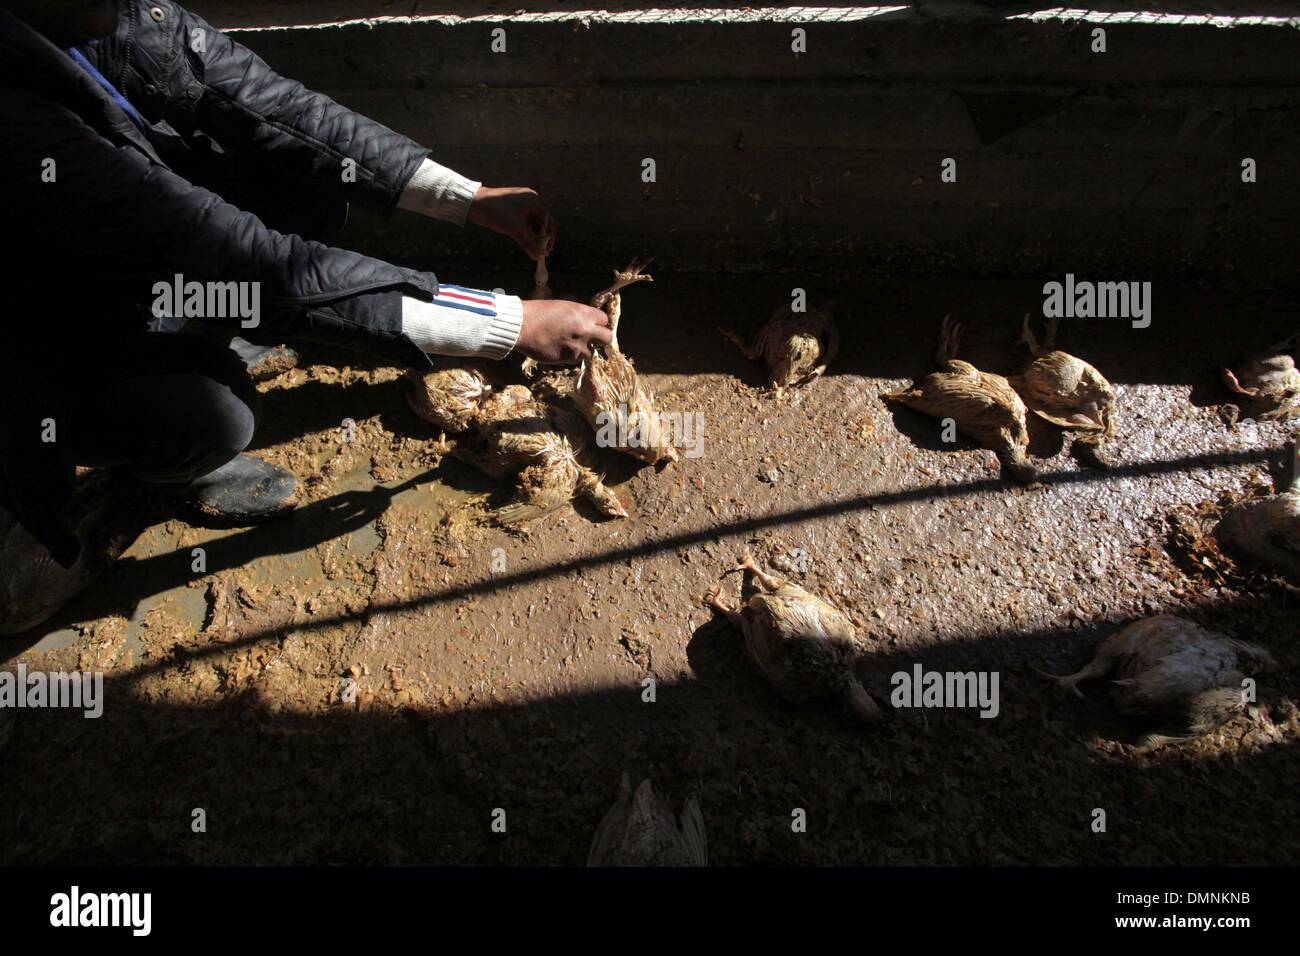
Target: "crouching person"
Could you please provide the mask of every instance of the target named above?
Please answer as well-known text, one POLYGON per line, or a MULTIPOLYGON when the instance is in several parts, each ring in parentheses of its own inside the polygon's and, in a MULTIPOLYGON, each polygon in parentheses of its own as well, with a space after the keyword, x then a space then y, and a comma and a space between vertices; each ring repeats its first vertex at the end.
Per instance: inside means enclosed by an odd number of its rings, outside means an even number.
POLYGON ((116 550, 105 543, 115 499, 92 505, 74 493, 77 468, 104 469, 117 484, 176 499, 233 524, 249 524, 291 510, 298 495, 297 477, 244 452, 257 432, 261 402, 251 379, 293 359, 280 343, 325 342, 360 349, 396 365, 427 368, 429 353, 501 359, 514 351, 548 363, 577 362, 611 337, 604 312, 568 301, 532 301, 439 283, 437 277, 325 244, 340 229, 350 202, 389 217, 399 208, 456 224, 473 223, 511 238, 533 259, 548 252, 555 236, 535 191, 514 187, 485 187, 434 162, 420 145, 274 73, 265 62, 175 3, 102 0, 0 0, 0 197, 12 229, 4 345, 0 350, 0 634, 38 626, 89 582, 116 550), (235 291, 253 310, 188 308, 190 284, 235 291), (160 309, 159 297, 171 282, 183 293, 160 309))

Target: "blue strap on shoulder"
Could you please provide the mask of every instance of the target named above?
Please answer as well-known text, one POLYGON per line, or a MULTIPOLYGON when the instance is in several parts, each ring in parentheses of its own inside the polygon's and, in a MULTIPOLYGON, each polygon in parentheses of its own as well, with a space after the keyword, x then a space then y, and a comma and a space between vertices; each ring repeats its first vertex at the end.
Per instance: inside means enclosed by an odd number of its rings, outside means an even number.
POLYGON ((70 47, 67 51, 71 56, 110 96, 142 132, 148 132, 149 128, 148 124, 137 110, 76 47, 70 47))

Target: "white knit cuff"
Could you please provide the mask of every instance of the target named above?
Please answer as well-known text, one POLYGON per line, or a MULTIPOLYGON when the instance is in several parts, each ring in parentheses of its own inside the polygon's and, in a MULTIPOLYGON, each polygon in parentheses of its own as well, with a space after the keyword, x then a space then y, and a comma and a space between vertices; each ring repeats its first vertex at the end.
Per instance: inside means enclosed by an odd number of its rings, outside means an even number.
POLYGON ((463 226, 475 194, 482 184, 467 178, 427 158, 421 164, 407 184, 399 198, 398 207, 463 226))
POLYGON ((518 297, 440 283, 438 294, 431 303, 407 296, 403 296, 402 330, 423 352, 450 356, 501 359, 508 355, 517 343, 522 325, 522 302, 518 297))

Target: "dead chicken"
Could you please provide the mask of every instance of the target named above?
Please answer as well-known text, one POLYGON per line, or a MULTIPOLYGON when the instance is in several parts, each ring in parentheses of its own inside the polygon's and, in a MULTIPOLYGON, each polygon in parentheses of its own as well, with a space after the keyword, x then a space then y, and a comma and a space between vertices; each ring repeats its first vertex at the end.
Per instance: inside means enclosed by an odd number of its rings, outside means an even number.
POLYGON ((1113 387, 1093 365, 1066 352, 1053 348, 1058 323, 1056 318, 1047 319, 1045 339, 1041 347, 1031 328, 1030 315, 1026 314, 1023 321, 1021 340, 1031 351, 1033 358, 1024 370, 1008 379, 1028 408, 1042 419, 1078 435, 1072 447, 1085 463, 1098 468, 1108 469, 1112 465, 1100 452, 1100 443, 1113 434, 1116 397, 1113 387))
POLYGON ((451 449, 454 456, 469 463, 493 478, 507 478, 518 474, 523 468, 549 457, 560 445, 561 437, 556 431, 549 406, 536 400, 526 385, 507 385, 485 400, 477 416, 475 433, 469 440, 456 442, 451 449))
POLYGON ((419 417, 444 431, 463 433, 476 423, 483 404, 494 390, 494 385, 485 373, 473 368, 448 368, 409 375, 406 394, 409 405, 419 417))
MULTIPOLYGON (((1227 368, 1221 369, 1221 377, 1227 388, 1244 399, 1246 413, 1257 420, 1288 419, 1300 414, 1300 371, 1288 350, 1300 334, 1299 330, 1285 340, 1249 358, 1236 372, 1227 368)), ((1229 420, 1234 422, 1238 411, 1233 405, 1229 420)))
POLYGON ((906 391, 886 394, 882 398, 905 405, 940 419, 951 418, 959 431, 996 453, 1005 471, 1020 482, 1028 484, 1036 481, 1037 473, 1027 459, 1028 434, 1026 406, 1008 380, 1003 376, 980 371, 969 363, 955 359, 962 327, 945 317, 936 358, 943 370, 928 375, 916 386, 906 391))
POLYGON ((572 411, 537 401, 524 385, 509 385, 488 397, 482 405, 476 419, 476 433, 471 439, 446 443, 451 454, 496 478, 516 477, 516 501, 497 510, 493 516, 498 523, 512 525, 530 521, 564 507, 576 497, 587 497, 605 516, 627 517, 625 507, 592 466, 589 433, 584 422, 572 411))
POLYGON ((707 840, 704 823, 698 800, 693 796, 688 798, 683 807, 680 829, 673 813, 665 801, 654 793, 650 780, 643 780, 634 793, 628 775, 624 772, 616 802, 600 821, 589 850, 587 865, 591 867, 630 866, 654 867, 707 866, 707 840))
POLYGON ((1295 584, 1300 585, 1300 439, 1292 443, 1290 451, 1291 477, 1286 490, 1266 498, 1249 499, 1234 506, 1216 526, 1214 535, 1227 550, 1245 556, 1272 568, 1295 584))
POLYGON ((782 698, 793 704, 804 704, 816 698, 830 698, 842 701, 862 721, 874 721, 881 716, 880 709, 858 680, 853 668, 857 655, 853 625, 841 611, 798 586, 765 574, 747 552, 733 571, 744 571, 740 609, 731 608, 720 600, 717 586, 705 594, 705 605, 721 613, 743 632, 747 656, 782 698))
POLYGON ((540 244, 540 253, 536 260, 534 282, 533 299, 550 299, 552 294, 549 284, 549 273, 546 261, 547 256, 553 251, 556 237, 556 229, 554 221, 549 213, 543 213, 536 232, 536 236, 540 244))
POLYGON ((777 394, 784 388, 803 384, 823 374, 838 351, 839 331, 830 309, 818 308, 803 312, 796 312, 787 304, 777 311, 760 329, 752 344, 748 345, 734 332, 724 331, 725 335, 739 347, 748 360, 762 359, 768 367, 768 386, 777 394))
POLYGON ((557 440, 550 444, 538 462, 525 467, 516 478, 516 501, 497 510, 493 516, 500 525, 518 525, 541 517, 566 506, 576 497, 585 497, 603 514, 610 517, 628 517, 628 512, 614 491, 603 483, 603 476, 593 468, 586 424, 575 413, 565 409, 552 407, 551 412, 557 440))
MULTIPOLYGON (((549 284, 549 274, 546 263, 546 258, 543 254, 536 261, 533 292, 531 298, 534 300, 549 299, 552 294, 549 284)), ((537 374, 538 364, 535 359, 525 356, 521 362, 520 368, 525 377, 531 379, 537 374)))
POLYGON ((1151 718, 1158 721, 1157 730, 1142 737, 1138 744, 1143 749, 1153 749, 1171 741, 1185 739, 1213 731, 1248 706, 1242 680, 1250 674, 1272 669, 1276 662, 1264 648, 1225 636, 1177 616, 1161 615, 1131 623, 1103 641, 1088 666, 1066 677, 1040 672, 1082 698, 1078 683, 1112 674, 1112 696, 1118 710, 1125 715, 1151 718))
POLYGON ((536 300, 549 299, 552 293, 549 284, 549 272, 547 267, 545 255, 539 257, 536 261, 532 299, 536 300))
MULTIPOLYGON (((506 423, 516 420, 545 422, 547 405, 537 399, 529 386, 518 384, 510 384, 493 392, 483 400, 473 422, 477 430, 486 436, 506 427, 506 423)), ((508 467, 505 475, 513 472, 508 467)), ((519 430, 524 426, 519 426, 514 430, 519 430)))
POLYGON ((633 262, 625 271, 615 271, 615 283, 592 298, 591 305, 606 311, 610 318, 612 341, 607 348, 594 348, 591 360, 583 363, 572 397, 574 403, 597 434, 607 434, 613 428, 616 439, 610 445, 631 456, 651 464, 677 460, 678 454, 661 427, 653 393, 638 375, 631 360, 619 349, 617 336, 621 310, 621 289, 634 283, 654 280, 642 271, 648 263, 633 262))

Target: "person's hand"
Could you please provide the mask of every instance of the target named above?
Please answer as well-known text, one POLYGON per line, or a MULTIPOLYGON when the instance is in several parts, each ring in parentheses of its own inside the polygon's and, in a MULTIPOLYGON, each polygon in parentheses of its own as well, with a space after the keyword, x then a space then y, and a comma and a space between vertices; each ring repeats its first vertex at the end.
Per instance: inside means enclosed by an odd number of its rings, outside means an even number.
POLYGON ((513 239, 532 260, 550 254, 555 242, 555 225, 549 214, 544 208, 536 191, 523 187, 493 187, 481 186, 475 194, 467 214, 468 221, 513 239))
POLYGON ((601 310, 582 304, 565 300, 529 300, 522 303, 522 323, 516 350, 542 364, 572 364, 590 357, 593 344, 608 345, 612 337, 608 316, 601 310))

